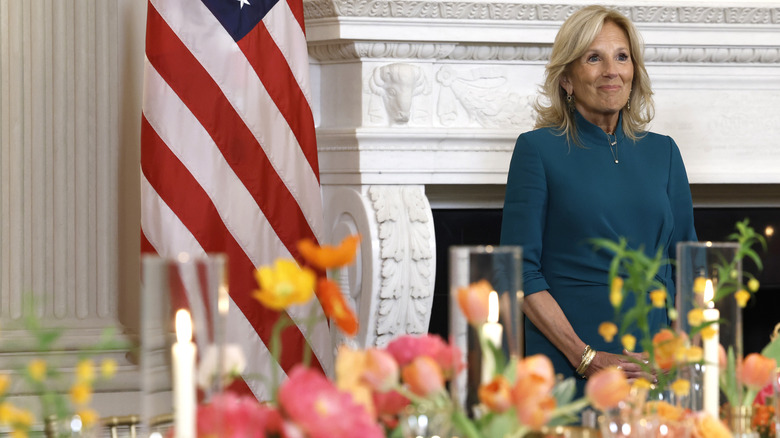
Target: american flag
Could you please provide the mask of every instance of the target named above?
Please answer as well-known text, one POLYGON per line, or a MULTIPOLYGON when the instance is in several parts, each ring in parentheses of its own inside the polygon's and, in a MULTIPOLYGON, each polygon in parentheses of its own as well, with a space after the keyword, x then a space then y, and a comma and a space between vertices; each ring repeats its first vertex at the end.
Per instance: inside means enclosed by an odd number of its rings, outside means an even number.
MULTIPOLYGON (((271 329, 279 314, 262 306, 250 296, 257 286, 253 276, 254 267, 272 263, 277 257, 300 258, 294 244, 305 236, 319 241, 323 223, 314 123, 312 113, 302 0, 148 0, 141 153, 142 251, 173 258, 183 251, 195 257, 220 252, 228 255, 231 305, 227 331, 228 341, 242 344, 249 366, 247 373, 270 376, 272 366, 287 371, 300 360, 304 341, 312 345, 320 366, 327 371, 333 367, 327 327, 323 321, 307 334, 302 323, 283 332, 283 355, 278 363, 272 360, 269 352, 271 329)), ((310 314, 308 306, 287 311, 297 323, 310 314)), ((257 398, 266 399, 270 397, 259 382, 248 381, 257 398)), ((310 306, 320 307, 314 299, 310 306)))

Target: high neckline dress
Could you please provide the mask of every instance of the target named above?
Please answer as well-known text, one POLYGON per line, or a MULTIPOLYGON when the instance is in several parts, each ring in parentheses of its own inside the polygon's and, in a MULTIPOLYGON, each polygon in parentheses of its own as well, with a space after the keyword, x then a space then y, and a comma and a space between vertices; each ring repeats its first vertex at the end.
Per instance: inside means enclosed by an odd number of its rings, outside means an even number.
MULTIPOLYGON (((608 272, 612 254, 595 250, 589 239, 604 237, 615 241, 624 236, 632 248, 644 247, 649 256, 661 248, 666 256, 673 259, 678 241, 696 241, 691 196, 686 173, 679 149, 671 137, 649 132, 635 142, 626 137, 621 128, 612 137, 576 113, 576 120, 581 146, 567 144, 566 137, 549 128, 539 129, 521 134, 517 140, 509 169, 501 229, 501 244, 521 245, 523 249, 523 288, 526 296, 546 289, 555 298, 579 337, 595 350, 622 353, 619 339, 607 344, 597 332, 599 324, 614 317, 608 297, 608 272), (609 138, 617 140, 616 147, 610 149, 609 138)), ((565 377, 576 376, 575 369, 560 351, 526 318, 525 323, 525 355, 546 354, 552 361, 556 371, 565 377)), ((656 331, 669 324, 665 310, 659 308, 650 314, 650 330, 656 331)), ((658 276, 672 297, 675 291, 673 267, 663 266, 658 276)), ((585 381, 578 378, 578 394, 582 394, 585 381)))

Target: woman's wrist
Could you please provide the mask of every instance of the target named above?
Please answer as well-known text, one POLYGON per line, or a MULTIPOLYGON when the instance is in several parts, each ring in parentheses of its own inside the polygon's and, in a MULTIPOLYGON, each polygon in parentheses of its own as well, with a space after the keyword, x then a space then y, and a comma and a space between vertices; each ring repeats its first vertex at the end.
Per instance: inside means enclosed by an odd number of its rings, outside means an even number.
POLYGON ((579 365, 576 369, 577 374, 584 378, 586 372, 596 355, 596 350, 592 349, 590 345, 586 345, 581 357, 579 365))

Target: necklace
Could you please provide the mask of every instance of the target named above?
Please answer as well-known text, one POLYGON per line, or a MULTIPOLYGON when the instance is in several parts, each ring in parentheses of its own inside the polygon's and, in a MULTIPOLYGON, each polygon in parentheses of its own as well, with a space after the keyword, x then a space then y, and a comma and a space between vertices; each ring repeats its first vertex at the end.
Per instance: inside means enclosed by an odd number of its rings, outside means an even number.
POLYGON ((617 138, 616 134, 614 135, 614 139, 611 137, 609 133, 606 133, 608 142, 609 143, 610 151, 611 152, 614 159, 615 164, 619 163, 618 157, 617 138))

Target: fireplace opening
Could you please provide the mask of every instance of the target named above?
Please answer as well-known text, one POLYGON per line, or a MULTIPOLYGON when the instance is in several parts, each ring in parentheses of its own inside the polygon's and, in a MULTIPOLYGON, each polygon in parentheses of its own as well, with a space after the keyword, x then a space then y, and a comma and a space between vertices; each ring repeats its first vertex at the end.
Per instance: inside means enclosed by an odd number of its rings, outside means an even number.
MULTIPOLYGON (((500 239, 501 209, 434 209, 433 213, 437 250, 436 283, 429 332, 438 334, 447 339, 449 335, 449 286, 448 282, 449 268, 448 248, 453 245, 497 245, 500 239)), ((767 238, 767 251, 758 248, 764 267, 760 272, 751 260, 744 260, 743 270, 756 276, 762 286, 749 302, 743 313, 744 354, 759 351, 767 344, 776 324, 780 323, 780 236, 770 234, 767 238)), ((759 233, 771 229, 780 234, 780 208, 707 208, 694 208, 695 227, 700 241, 725 241, 734 230, 735 223, 746 218, 750 219, 750 225, 759 233)))

